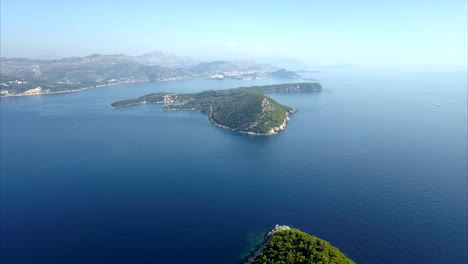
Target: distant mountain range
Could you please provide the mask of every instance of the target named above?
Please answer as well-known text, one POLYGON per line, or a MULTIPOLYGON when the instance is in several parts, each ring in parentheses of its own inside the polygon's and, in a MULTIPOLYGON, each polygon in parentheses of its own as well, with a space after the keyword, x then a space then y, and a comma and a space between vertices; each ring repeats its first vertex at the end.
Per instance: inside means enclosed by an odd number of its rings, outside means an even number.
POLYGON ((268 64, 258 64, 254 62, 250 61, 214 61, 212 62, 201 63, 189 68, 190 71, 197 74, 209 74, 221 72, 244 71, 274 71, 279 69, 278 67, 268 64))
MULTIPOLYGON (((241 79, 271 77, 279 68, 270 64, 260 64, 250 61, 227 61, 199 62, 191 58, 165 54, 157 51, 137 56, 132 56, 124 54, 107 55, 95 54, 83 57, 74 57, 50 60, 44 60, 20 58, 0 58, 0 87, 1 95, 17 95, 26 92, 31 93, 31 89, 40 87, 40 89, 35 89, 33 93, 44 93, 70 91, 82 88, 109 85, 121 83, 149 81, 165 81, 186 79, 217 74, 225 74, 231 78, 241 79)), ((280 75, 272 76, 277 78, 288 78, 298 77, 281 71, 280 75)))
POLYGON ((27 80, 38 80, 52 82, 77 83, 100 83, 111 79, 130 78, 134 79, 156 81, 161 79, 179 76, 185 76, 190 77, 194 74, 181 69, 171 69, 166 67, 145 65, 140 63, 133 57, 124 54, 112 55, 104 55, 94 54, 86 57, 78 57, 66 58, 58 60, 35 60, 11 58, 1 58, 0 72, 2 76, 14 77, 27 80))
POLYGON ((148 53, 138 56, 133 57, 136 61, 144 65, 157 66, 161 66, 169 68, 187 68, 195 65, 200 62, 188 57, 183 57, 171 54, 167 54, 157 51, 152 52, 148 53))
POLYGON ((306 70, 313 69, 313 67, 301 61, 296 59, 286 58, 278 56, 271 56, 269 57, 265 57, 254 59, 257 61, 277 66, 281 68, 285 68, 291 70, 297 71, 298 70, 306 70))

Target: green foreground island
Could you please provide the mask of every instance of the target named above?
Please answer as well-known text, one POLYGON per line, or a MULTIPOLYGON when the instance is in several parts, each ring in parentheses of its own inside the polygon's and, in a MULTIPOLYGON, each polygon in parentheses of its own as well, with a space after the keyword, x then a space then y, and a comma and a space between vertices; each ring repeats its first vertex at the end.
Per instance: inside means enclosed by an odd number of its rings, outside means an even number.
POLYGON ((287 263, 294 264, 356 264, 348 258, 337 248, 331 245, 329 242, 303 232, 297 229, 292 229, 288 226, 282 226, 276 225, 274 229, 269 232, 265 237, 264 241, 258 248, 248 259, 244 264, 285 264, 287 263))
POLYGON ((285 84, 245 87, 223 90, 210 90, 197 93, 156 93, 150 94, 136 98, 112 103, 111 107, 115 108, 148 103, 165 103, 163 104, 178 103, 164 106, 164 110, 197 110, 208 115, 209 121, 213 124, 220 127, 251 135, 272 135, 284 130, 289 119, 288 115, 297 112, 292 108, 281 104, 266 95, 270 93, 288 93, 311 92, 317 92, 322 90, 321 84, 316 83, 291 83, 285 84))

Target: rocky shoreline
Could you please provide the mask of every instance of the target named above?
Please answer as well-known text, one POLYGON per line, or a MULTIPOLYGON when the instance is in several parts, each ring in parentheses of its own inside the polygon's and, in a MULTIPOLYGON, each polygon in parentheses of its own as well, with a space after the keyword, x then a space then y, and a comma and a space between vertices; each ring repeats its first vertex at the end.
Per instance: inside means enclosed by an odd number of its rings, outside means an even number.
MULTIPOLYGON (((16 97, 29 96, 44 95, 57 94, 68 93, 77 92, 88 89, 95 88, 97 87, 83 87, 85 88, 74 89, 70 90, 58 91, 51 92, 50 90, 46 90, 38 92, 34 92, 28 93, 29 90, 20 94, 5 94, 0 96, 1 97, 16 97)), ((38 88, 33 88, 36 89, 38 88)))
MULTIPOLYGON (((137 83, 141 83, 139 82, 125 82, 121 83, 115 83, 98 85, 85 87, 74 89, 59 91, 50 91, 50 89, 45 90, 39 89, 37 89, 42 87, 38 87, 31 89, 19 94, 1 94, 0 98, 5 97, 16 97, 27 96, 46 95, 55 94, 70 93, 77 92, 90 89, 106 87, 120 85, 120 84, 137 83), (40 92, 29 92, 32 90, 37 90, 40 92)), ((140 81, 143 82, 148 82, 146 81, 140 81)))
POLYGON ((271 128, 269 132, 265 133, 261 133, 251 132, 242 131, 226 126, 220 124, 216 122, 212 119, 210 115, 208 115, 209 117, 209 122, 215 126, 226 129, 241 133, 246 135, 261 136, 269 136, 276 135, 280 132, 286 129, 287 122, 290 120, 289 115, 291 113, 295 113, 298 111, 294 109, 289 110, 291 111, 285 113, 286 117, 283 122, 280 126, 271 128))
POLYGON ((215 121, 210 118, 209 119, 210 123, 214 125, 215 126, 226 129, 238 132, 243 134, 257 136, 269 136, 278 134, 280 131, 285 130, 287 122, 289 119, 287 116, 286 118, 283 123, 283 124, 278 127, 275 127, 271 129, 268 133, 262 133, 250 132, 242 131, 225 126, 215 122, 215 121))
MULTIPOLYGON (((241 131, 218 123, 211 118, 211 115, 208 115, 208 119, 211 124, 218 127, 238 132, 243 134, 257 136, 268 136, 275 135, 282 131, 286 129, 287 123, 290 120, 289 115, 297 112, 297 110, 293 109, 292 109, 288 111, 290 112, 286 112, 286 117, 283 122, 280 126, 271 128, 269 132, 265 133, 261 133, 241 131)), ((149 102, 143 101, 142 102, 138 102, 130 104, 128 104, 120 106, 110 106, 112 109, 130 106, 143 104, 147 104, 149 102)), ((186 110, 193 111, 200 111, 197 109, 176 109, 164 107, 163 110, 166 111, 186 110)), ((151 103, 159 104, 168 103, 166 100, 164 101, 153 102, 151 103)))
POLYGON ((292 229, 289 226, 285 225, 278 225, 277 223, 273 229, 266 234, 263 242, 259 245, 258 249, 253 252, 250 257, 248 257, 246 262, 243 263, 246 264, 252 264, 252 262, 263 250, 275 233, 276 234, 277 232, 284 231, 292 229))

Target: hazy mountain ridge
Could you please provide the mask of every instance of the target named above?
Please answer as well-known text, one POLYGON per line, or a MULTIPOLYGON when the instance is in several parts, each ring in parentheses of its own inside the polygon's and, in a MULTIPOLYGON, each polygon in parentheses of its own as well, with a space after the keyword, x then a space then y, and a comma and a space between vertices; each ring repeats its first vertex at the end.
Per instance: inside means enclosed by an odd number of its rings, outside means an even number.
POLYGON ((268 57, 262 57, 255 60, 258 61, 268 64, 271 64, 277 66, 281 68, 285 68, 290 70, 294 70, 294 71, 298 70, 313 69, 314 67, 303 62, 299 60, 290 58, 286 58, 279 56, 272 56, 268 57))
POLYGON ((197 74, 211 74, 221 72, 246 71, 273 71, 278 69, 277 67, 269 64, 259 64, 252 61, 231 61, 219 60, 216 61, 201 63, 189 68, 190 71, 197 74))
POLYGON ((178 56, 173 54, 166 54, 162 52, 157 51, 153 51, 139 56, 134 56, 135 61, 145 65, 156 66, 161 66, 171 68, 187 68, 195 65, 199 63, 198 61, 189 57, 178 56))
POLYGON ((272 65, 266 64, 260 64, 250 61, 217 61, 200 63, 188 57, 181 57, 174 55, 165 55, 164 53, 156 51, 138 56, 132 56, 124 54, 107 55, 95 54, 83 57, 74 57, 50 60, 44 60, 21 58, 1 58, 0 71, 1 75, 6 76, 29 80, 39 80, 55 82, 60 81, 86 82, 91 81, 102 81, 111 78, 127 78, 131 77, 140 78, 148 77, 149 80, 154 76, 165 77, 180 74, 191 75, 238 71, 275 71, 280 69, 272 65))
POLYGON ((0 69, 1 75, 28 80, 38 80, 52 82, 79 83, 86 83, 101 82, 112 79, 129 78, 134 78, 140 80, 157 80, 163 78, 168 78, 178 76, 187 76, 191 78, 192 74, 186 71, 178 69, 170 69, 165 67, 144 65, 137 62, 133 57, 122 54, 114 55, 104 55, 94 54, 86 57, 75 57, 58 60, 37 60, 1 58, 1 65, 0 69))

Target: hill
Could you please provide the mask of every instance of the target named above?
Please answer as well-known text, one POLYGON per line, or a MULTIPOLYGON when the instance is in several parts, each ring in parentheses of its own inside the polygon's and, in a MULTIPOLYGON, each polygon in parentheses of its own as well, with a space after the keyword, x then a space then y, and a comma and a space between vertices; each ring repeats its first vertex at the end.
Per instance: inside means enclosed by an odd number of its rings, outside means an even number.
POLYGON ((287 263, 308 264, 306 263, 314 264, 318 263, 323 264, 354 264, 354 262, 348 258, 337 248, 331 245, 329 242, 308 234, 297 229, 291 229, 286 226, 276 226, 267 236, 265 242, 249 261, 248 263, 255 264, 282 264, 287 263))

